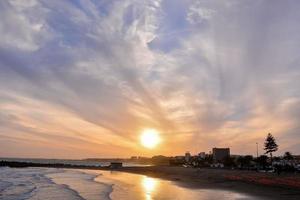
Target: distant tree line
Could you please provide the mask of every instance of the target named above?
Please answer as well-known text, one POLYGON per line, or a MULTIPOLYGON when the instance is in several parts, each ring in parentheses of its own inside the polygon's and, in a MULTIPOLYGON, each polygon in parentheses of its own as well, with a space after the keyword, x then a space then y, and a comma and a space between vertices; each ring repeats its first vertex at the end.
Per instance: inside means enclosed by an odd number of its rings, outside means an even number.
POLYGON ((285 152, 283 156, 279 157, 272 154, 278 150, 278 145, 274 136, 270 133, 268 133, 265 140, 264 145, 264 154, 257 157, 253 157, 252 155, 238 156, 230 156, 216 163, 211 154, 205 155, 207 156, 201 158, 198 156, 191 156, 190 160, 186 162, 183 158, 179 159, 174 158, 170 158, 170 165, 182 165, 190 167, 219 167, 221 166, 227 168, 232 168, 246 170, 258 170, 273 171, 278 173, 279 175, 281 171, 293 171, 300 170, 295 161, 293 163, 294 157, 291 152, 285 152))

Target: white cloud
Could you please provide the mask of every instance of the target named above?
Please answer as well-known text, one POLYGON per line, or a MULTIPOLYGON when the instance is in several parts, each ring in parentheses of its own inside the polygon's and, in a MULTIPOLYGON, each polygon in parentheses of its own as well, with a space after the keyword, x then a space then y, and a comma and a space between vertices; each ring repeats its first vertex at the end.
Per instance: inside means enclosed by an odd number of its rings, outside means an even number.
POLYGON ((210 8, 205 7, 198 1, 197 1, 189 7, 189 10, 187 15, 187 19, 191 24, 195 24, 200 23, 206 20, 208 20, 213 17, 216 11, 210 8))
MULTIPOLYGON (((110 148, 110 153, 117 149, 127 149, 124 154, 129 155, 138 148, 135 140, 139 130, 144 127, 153 126, 167 133, 163 153, 172 154, 173 150, 169 145, 179 143, 182 132, 188 135, 178 147, 177 153, 187 149, 192 141, 198 143, 206 150, 213 145, 230 145, 235 151, 242 151, 243 145, 256 140, 263 140, 267 131, 271 131, 282 140, 285 148, 290 147, 288 142, 299 137, 295 134, 298 130, 297 120, 300 112, 296 102, 300 99, 299 82, 300 78, 299 59, 299 43, 298 8, 291 2, 283 4, 277 2, 271 7, 264 2, 250 3, 236 2, 229 5, 215 1, 204 2, 193 1, 175 2, 171 8, 165 1, 79 1, 75 3, 64 1, 40 1, 25 4, 21 1, 0 2, 0 32, 2 36, 0 40, 0 92, 1 120, 5 122, 13 116, 17 119, 26 119, 30 125, 36 128, 35 133, 50 138, 46 121, 36 120, 36 116, 55 121, 58 127, 58 113, 63 113, 92 132, 85 137, 94 137, 98 134, 105 138, 103 143, 109 145, 113 138, 123 140, 118 147, 110 148), (21 99, 27 99, 35 102, 37 106, 25 109, 21 99), (158 39, 155 48, 150 44, 158 39), (44 108, 36 112, 38 105, 44 108)), ((63 123, 58 131, 61 135, 79 139, 88 131, 81 127, 76 135, 70 135, 69 131, 75 125, 71 123, 63 123)), ((18 135, 26 132, 26 128, 7 124, 0 132, 4 134, 10 130, 18 135)), ((75 143, 85 143, 77 141, 67 138, 75 143)))
POLYGON ((1 19, 0 24, 0 29, 1 37, 0 42, 2 47, 6 46, 9 48, 17 48, 22 50, 26 50, 33 51, 38 49, 43 41, 47 39, 51 34, 45 25, 45 21, 43 20, 40 12, 30 15, 26 14, 27 13, 40 8, 35 1, 29 1, 28 4, 23 4, 24 1, 8 1, 10 2, 3 1, 0 5, 1 14, 0 15, 1 19))

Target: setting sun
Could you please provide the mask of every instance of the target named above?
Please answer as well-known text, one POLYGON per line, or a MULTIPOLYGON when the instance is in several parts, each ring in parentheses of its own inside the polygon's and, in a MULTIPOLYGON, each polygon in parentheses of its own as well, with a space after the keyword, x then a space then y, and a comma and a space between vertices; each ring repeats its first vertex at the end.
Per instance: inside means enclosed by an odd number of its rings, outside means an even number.
POLYGON ((144 147, 149 148, 153 148, 159 143, 161 139, 160 139, 158 131, 154 129, 147 129, 143 131, 141 135, 141 143, 144 147))

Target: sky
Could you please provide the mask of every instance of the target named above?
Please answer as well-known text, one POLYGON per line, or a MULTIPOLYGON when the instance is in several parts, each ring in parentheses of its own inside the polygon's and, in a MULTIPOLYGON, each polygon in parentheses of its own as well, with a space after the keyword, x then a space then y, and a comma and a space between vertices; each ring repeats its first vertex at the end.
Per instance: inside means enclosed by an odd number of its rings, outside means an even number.
POLYGON ((233 154, 256 154, 256 142, 258 143, 259 153, 263 154, 263 143, 267 133, 271 132, 279 144, 278 156, 287 151, 300 155, 300 11, 300 4, 295 0, 253 1, 171 0, 28 0, 2 0, 0 7, 0 157, 74 158, 148 156, 161 154, 166 155, 181 155, 188 151, 195 153, 203 151, 208 152, 214 147, 230 147, 233 154), (152 150, 142 147, 139 141, 141 131, 148 128, 160 131, 161 143, 152 150))

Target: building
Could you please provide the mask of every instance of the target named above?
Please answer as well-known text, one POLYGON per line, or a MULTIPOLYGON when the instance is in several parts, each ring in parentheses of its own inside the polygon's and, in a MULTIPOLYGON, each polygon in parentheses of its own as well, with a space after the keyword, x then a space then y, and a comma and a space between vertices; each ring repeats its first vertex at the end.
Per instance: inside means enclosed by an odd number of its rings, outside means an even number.
POLYGON ((224 159, 230 156, 230 148, 213 148, 212 150, 213 160, 217 162, 221 162, 225 160, 224 159))
POLYGON ((185 157, 183 156, 174 156, 176 157, 171 157, 169 160, 169 165, 174 166, 183 166, 181 165, 185 164, 185 157))
POLYGON ((205 155, 206 157, 205 152, 201 152, 198 154, 198 158, 203 159, 205 159, 205 155))
POLYGON ((190 161, 191 157, 191 156, 190 152, 186 152, 185 155, 185 161, 188 162, 190 161))
POLYGON ((294 155, 293 157, 295 162, 300 163, 300 155, 294 155))
POLYGON ((120 168, 124 165, 123 164, 122 162, 111 162, 109 167, 112 169, 115 169, 120 168))

